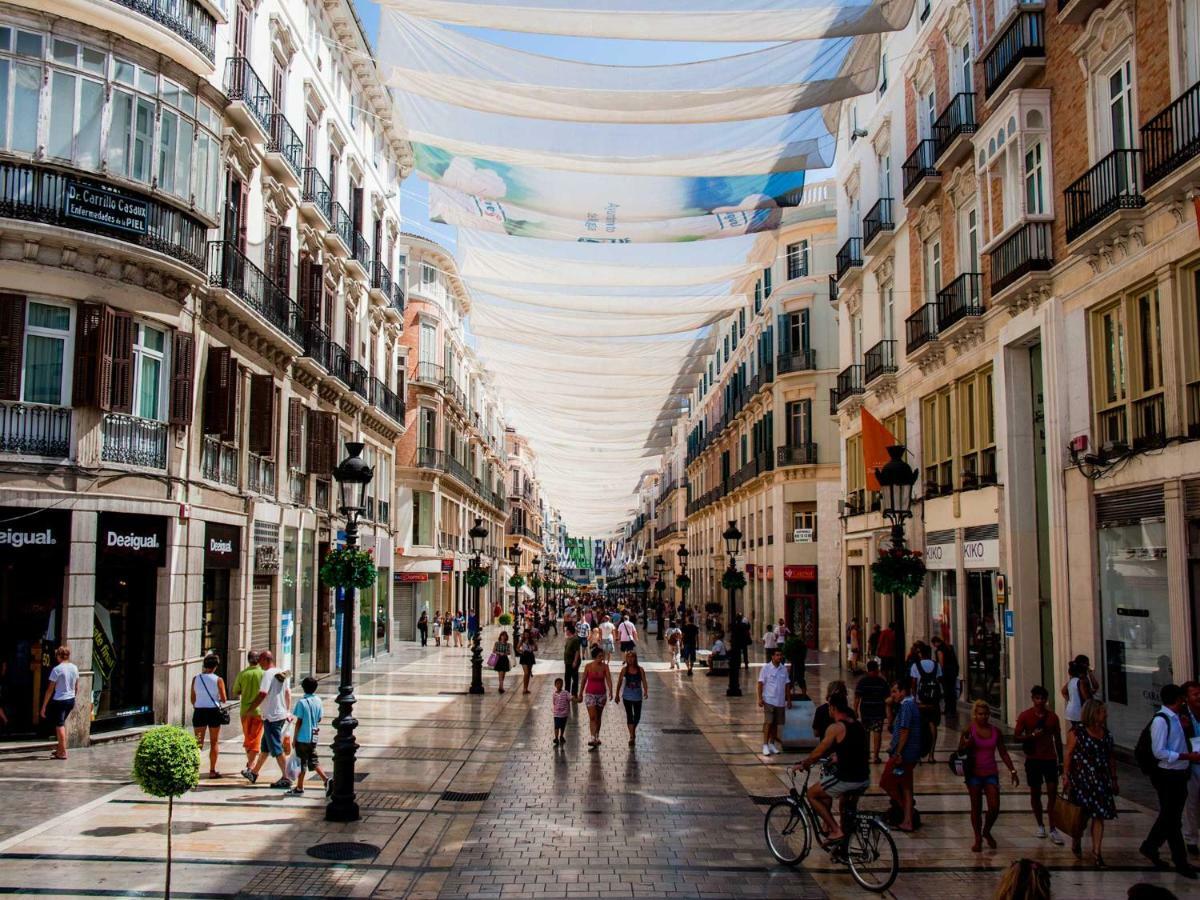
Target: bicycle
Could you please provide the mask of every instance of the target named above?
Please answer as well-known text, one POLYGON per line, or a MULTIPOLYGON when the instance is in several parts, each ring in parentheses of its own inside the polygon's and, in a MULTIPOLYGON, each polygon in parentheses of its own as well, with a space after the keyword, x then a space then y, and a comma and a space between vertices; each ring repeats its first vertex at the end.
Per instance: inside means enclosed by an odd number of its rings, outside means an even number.
POLYGON ((830 846, 821 839, 827 834, 806 793, 812 770, 806 771, 803 784, 797 789, 795 770, 790 773, 791 786, 788 796, 775 802, 768 808, 764 822, 764 833, 770 851, 778 861, 792 867, 798 866, 811 852, 814 834, 833 862, 846 865, 855 881, 866 890, 880 894, 892 885, 899 873, 899 860, 896 845, 888 827, 878 815, 859 812, 857 808, 858 797, 851 798, 843 815, 843 830, 846 837, 830 846))

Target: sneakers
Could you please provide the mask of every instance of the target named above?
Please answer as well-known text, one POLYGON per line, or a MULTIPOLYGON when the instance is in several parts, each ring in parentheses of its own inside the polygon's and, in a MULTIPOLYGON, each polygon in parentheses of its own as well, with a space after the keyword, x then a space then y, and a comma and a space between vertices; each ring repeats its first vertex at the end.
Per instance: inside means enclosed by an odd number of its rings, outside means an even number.
POLYGON ((280 779, 272 783, 270 787, 274 789, 292 789, 292 782, 286 778, 281 777, 280 779))
POLYGON ((764 743, 762 750, 762 755, 766 756, 770 756, 776 753, 776 752, 772 744, 764 743))
POLYGON ((258 775, 249 768, 247 768, 242 770, 241 774, 251 785, 257 782, 258 775))
POLYGON ((782 754, 783 750, 781 743, 777 741, 772 745, 776 754, 782 754))
POLYGON ((294 787, 287 791, 287 796, 304 796, 304 788, 294 787))
POLYGON ((1036 828, 1035 835, 1038 839, 1042 839, 1046 838, 1047 834, 1046 829, 1040 825, 1036 828))
POLYGON ((1065 842, 1064 838, 1060 832, 1055 828, 1051 828, 1049 831, 1049 837, 1052 843, 1058 846, 1063 846, 1065 842))

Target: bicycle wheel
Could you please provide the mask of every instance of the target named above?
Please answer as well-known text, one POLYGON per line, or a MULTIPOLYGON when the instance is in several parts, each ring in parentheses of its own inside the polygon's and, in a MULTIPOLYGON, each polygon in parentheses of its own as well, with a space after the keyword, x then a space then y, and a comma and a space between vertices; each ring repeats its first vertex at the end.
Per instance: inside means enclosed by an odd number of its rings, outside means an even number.
POLYGON ((898 851, 890 832, 875 817, 858 823, 851 835, 846 849, 847 863, 856 882, 866 890, 878 893, 885 891, 894 883, 899 871, 898 851))
POLYGON ((769 807, 764 822, 764 832, 768 846, 774 857, 780 862, 790 866, 798 865, 808 854, 811 848, 810 827, 807 819, 800 807, 789 800, 778 800, 769 807))

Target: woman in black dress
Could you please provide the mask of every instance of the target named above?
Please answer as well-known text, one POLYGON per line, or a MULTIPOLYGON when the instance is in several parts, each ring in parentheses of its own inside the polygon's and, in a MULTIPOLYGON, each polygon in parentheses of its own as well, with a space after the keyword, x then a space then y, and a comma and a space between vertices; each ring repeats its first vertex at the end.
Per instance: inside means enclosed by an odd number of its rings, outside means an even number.
POLYGON ((536 659, 535 655, 537 648, 534 636, 528 629, 524 634, 519 649, 519 662, 523 669, 523 694, 529 694, 529 682, 536 659))
POLYGON ((493 647, 493 652, 497 658, 493 669, 498 673, 499 687, 499 693, 505 693, 504 683, 506 674, 511 668, 510 657, 512 650, 507 631, 502 631, 493 647))

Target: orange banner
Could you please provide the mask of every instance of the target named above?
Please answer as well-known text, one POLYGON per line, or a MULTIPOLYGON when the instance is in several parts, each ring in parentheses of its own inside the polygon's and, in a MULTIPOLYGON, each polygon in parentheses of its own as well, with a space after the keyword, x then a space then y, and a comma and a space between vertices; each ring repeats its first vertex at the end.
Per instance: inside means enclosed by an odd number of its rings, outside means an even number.
POLYGON ((865 484, 869 491, 880 492, 880 486, 875 475, 875 470, 886 464, 889 458, 886 448, 896 442, 894 437, 882 423, 863 407, 861 411, 861 417, 863 460, 865 471, 865 484))

